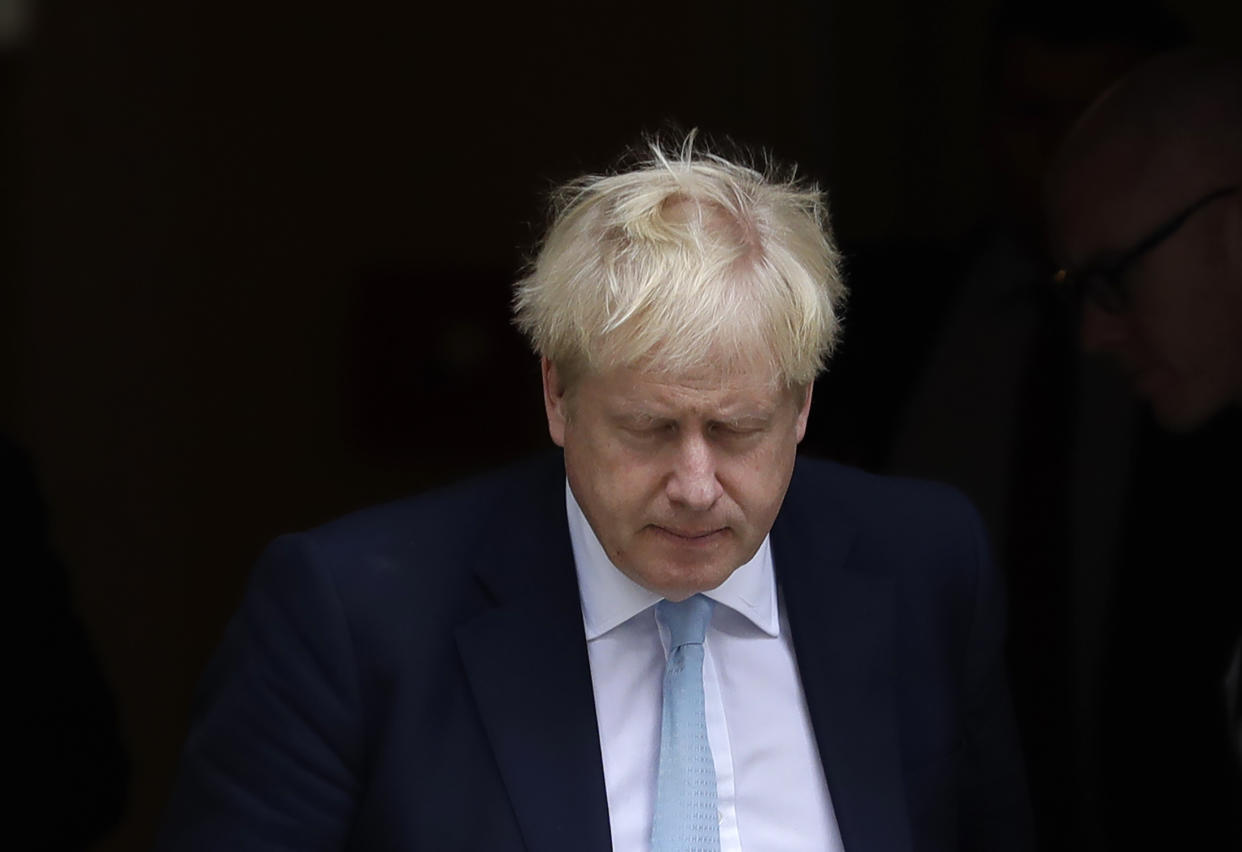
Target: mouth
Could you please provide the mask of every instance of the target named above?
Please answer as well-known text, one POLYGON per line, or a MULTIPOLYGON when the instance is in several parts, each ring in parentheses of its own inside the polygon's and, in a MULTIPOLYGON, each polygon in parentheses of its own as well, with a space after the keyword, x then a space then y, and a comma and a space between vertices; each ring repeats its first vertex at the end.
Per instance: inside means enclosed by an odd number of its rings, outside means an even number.
POLYGON ((653 529, 660 535, 676 542, 693 545, 708 543, 724 536, 728 531, 727 527, 708 529, 685 529, 653 525, 653 529))
POLYGON ((1137 393, 1141 396, 1150 398, 1160 390, 1165 382, 1164 372, 1158 368, 1145 368, 1134 371, 1129 378, 1137 393))

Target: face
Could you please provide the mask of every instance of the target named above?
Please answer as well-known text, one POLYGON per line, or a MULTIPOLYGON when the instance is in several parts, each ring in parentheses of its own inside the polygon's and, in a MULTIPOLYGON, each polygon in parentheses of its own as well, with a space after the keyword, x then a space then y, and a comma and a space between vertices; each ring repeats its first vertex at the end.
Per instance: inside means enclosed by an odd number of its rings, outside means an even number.
MULTIPOLYGON (((1084 307, 1082 330, 1083 348, 1109 355, 1130 379, 1137 392, 1150 402, 1159 423, 1176 432, 1194 428, 1220 409, 1242 398, 1242 275, 1237 256, 1242 217, 1238 194, 1211 202, 1187 219, 1184 226, 1128 267, 1121 281, 1128 303, 1122 311, 1112 314, 1089 302, 1084 307)), ((1141 189, 1111 187, 1103 192, 1086 180, 1065 192, 1053 208, 1052 229, 1062 260, 1072 268, 1080 268, 1123 252, 1195 200, 1193 192, 1142 193, 1141 189)))
POLYGON ((563 450, 571 490, 613 564, 635 582, 673 601, 716 587, 754 555, 775 520, 793 470, 796 446, 805 433, 811 392, 790 390, 765 368, 728 374, 706 371, 672 376, 622 368, 578 377, 570 389, 565 387, 555 365, 543 360, 544 393, 551 437, 563 450))

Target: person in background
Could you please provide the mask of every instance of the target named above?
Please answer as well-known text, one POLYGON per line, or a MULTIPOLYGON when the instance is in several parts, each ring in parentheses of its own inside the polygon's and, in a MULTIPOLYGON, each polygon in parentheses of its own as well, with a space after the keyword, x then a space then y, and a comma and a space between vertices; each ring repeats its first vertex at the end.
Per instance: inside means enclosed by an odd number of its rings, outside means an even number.
POLYGON ((1136 69, 1103 94, 1079 120, 1060 149, 1047 178, 1046 203, 1053 253, 1061 268, 1055 286, 1082 304, 1081 346, 1112 361, 1166 432, 1170 463, 1132 485, 1133 540, 1120 569, 1127 586, 1120 602, 1111 667, 1108 672, 1104 748, 1111 815, 1121 842, 1173 840, 1202 849, 1242 848, 1242 787, 1235 752, 1240 732, 1237 673, 1242 645, 1242 583, 1235 528, 1242 505, 1236 490, 1242 432, 1238 415, 1242 398, 1242 62, 1198 48, 1160 55, 1136 69))
MULTIPOLYGON (((884 344, 890 360, 916 367, 877 468, 891 474, 931 478, 957 486, 978 506, 993 541, 1009 594, 1010 630, 1007 650, 1016 715, 1028 764, 1039 848, 1063 852, 1099 849, 1105 842, 1098 822, 1099 766, 1093 755, 1099 704, 1095 685, 1107 642, 1107 615, 1115 585, 1113 566, 1125 535, 1124 495, 1133 459, 1134 405, 1117 376, 1074 351, 1074 313, 1046 286, 1051 269, 1042 206, 1042 178, 1058 146, 1079 115, 1113 82, 1180 35, 1167 13, 1148 2, 1014 2, 998 3, 985 56, 982 124, 976 143, 988 193, 976 225, 945 259, 920 250, 911 270, 896 280, 918 306, 884 344), (893 358, 891 349, 913 346, 921 334, 928 341, 913 357, 893 358)), ((863 307, 850 315, 851 329, 867 340, 863 307)), ((855 266, 854 280, 861 281, 868 271, 855 266)))
POLYGON ((17 783, 9 835, 20 839, 21 848, 51 852, 74 852, 94 847, 114 828, 124 814, 130 786, 131 767, 114 696, 74 603, 70 571, 52 548, 48 513, 33 469, 24 451, 0 434, 0 505, 4 506, 2 531, 7 550, 4 564, 13 594, 9 617, 14 636, 23 639, 22 652, 13 654, 8 676, 17 735, 8 753, 17 783))

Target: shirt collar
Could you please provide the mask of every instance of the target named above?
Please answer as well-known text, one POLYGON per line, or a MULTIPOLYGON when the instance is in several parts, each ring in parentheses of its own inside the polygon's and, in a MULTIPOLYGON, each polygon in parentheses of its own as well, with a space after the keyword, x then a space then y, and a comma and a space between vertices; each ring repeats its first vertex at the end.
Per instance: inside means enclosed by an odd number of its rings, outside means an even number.
MULTIPOLYGON (((579 587, 587 641, 598 638, 661 600, 661 596, 634 582, 612 564, 566 482, 566 504, 568 523, 579 587)), ((766 536, 753 558, 735 570, 718 588, 703 593, 708 597, 736 611, 769 636, 777 637, 780 631, 773 566, 769 540, 766 536)))

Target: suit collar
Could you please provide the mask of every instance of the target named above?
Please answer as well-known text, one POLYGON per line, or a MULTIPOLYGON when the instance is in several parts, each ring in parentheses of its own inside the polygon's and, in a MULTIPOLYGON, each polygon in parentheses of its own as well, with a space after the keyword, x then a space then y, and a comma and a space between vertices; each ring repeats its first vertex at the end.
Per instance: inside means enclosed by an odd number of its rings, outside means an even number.
POLYGON ((858 530, 842 501, 833 500, 831 481, 806 490, 796 475, 771 535, 778 581, 782 584, 801 679, 845 849, 909 850, 912 844, 901 763, 896 688, 898 677, 895 653, 895 591, 892 579, 877 571, 867 572, 858 530))
POLYGON ((527 847, 534 852, 566 849, 609 850, 610 833, 592 685, 563 500, 564 471, 559 455, 536 465, 533 471, 513 477, 511 491, 498 502, 498 513, 484 525, 475 560, 476 574, 495 605, 457 629, 458 647, 474 697, 527 847))

